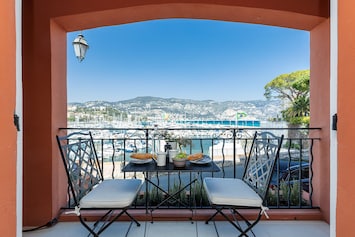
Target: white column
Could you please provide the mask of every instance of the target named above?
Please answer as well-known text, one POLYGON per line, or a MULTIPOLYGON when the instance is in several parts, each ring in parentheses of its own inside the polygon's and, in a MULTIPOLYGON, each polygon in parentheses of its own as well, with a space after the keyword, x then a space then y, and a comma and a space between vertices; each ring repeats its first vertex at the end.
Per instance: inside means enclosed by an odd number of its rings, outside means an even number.
POLYGON ((23 221, 22 223, 23 207, 22 203, 23 199, 23 184, 22 180, 23 176, 23 130, 23 119, 22 87, 22 22, 22 0, 15 0, 15 7, 16 41, 16 104, 15 113, 19 116, 20 130, 17 134, 17 156, 16 179, 17 179, 16 186, 16 214, 17 218, 16 225, 16 237, 22 237, 22 229, 23 221))
MULTIPOLYGON (((338 61, 338 4, 338 0, 331 0, 330 5, 330 70, 330 117, 331 115, 330 121, 332 121, 332 116, 337 113, 337 99, 338 61)), ((337 195, 337 132, 332 129, 332 124, 330 124, 331 128, 330 129, 330 237, 336 237, 336 217, 337 195)))

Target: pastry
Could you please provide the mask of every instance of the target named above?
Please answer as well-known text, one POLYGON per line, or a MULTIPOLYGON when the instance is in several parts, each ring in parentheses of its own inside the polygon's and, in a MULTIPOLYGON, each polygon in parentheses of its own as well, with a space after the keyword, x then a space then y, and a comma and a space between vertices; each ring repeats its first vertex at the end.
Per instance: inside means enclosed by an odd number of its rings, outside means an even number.
POLYGON ((192 154, 188 156, 188 160, 198 160, 202 158, 203 158, 203 153, 194 153, 196 154, 192 154))
POLYGON ((134 153, 129 157, 137 159, 149 159, 154 158, 156 157, 152 154, 148 153, 134 153))

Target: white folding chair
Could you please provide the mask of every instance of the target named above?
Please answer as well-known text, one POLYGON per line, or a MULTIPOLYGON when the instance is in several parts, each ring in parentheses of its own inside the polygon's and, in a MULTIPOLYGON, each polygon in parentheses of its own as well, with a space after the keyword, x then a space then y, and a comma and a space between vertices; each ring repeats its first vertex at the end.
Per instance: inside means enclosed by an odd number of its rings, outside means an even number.
POLYGON ((132 217, 127 211, 135 200, 142 185, 142 181, 138 179, 116 179, 104 180, 102 173, 102 169, 99 162, 91 133, 76 132, 66 136, 56 137, 67 176, 70 193, 70 204, 75 207, 74 213, 78 216, 80 221, 83 225, 92 235, 96 237, 100 234, 116 220, 121 216, 125 214, 140 227, 139 222, 132 217), (81 211, 86 209, 89 210, 108 210, 93 225, 89 225, 85 220, 81 211))
POLYGON ((267 217, 265 202, 269 187, 274 166, 278 158, 283 139, 283 135, 279 137, 269 132, 264 132, 258 133, 256 132, 254 136, 249 155, 246 160, 244 173, 242 179, 226 178, 221 178, 205 177, 203 184, 211 205, 216 211, 206 222, 207 225, 217 214, 220 214, 236 228, 241 232, 240 236, 248 236, 247 232, 252 231, 252 229, 260 220, 264 213, 267 217), (260 209, 254 220, 249 220, 244 216, 238 210, 247 208, 260 209), (246 222, 246 228, 244 228, 237 222, 238 218, 246 222), (231 210, 232 212, 233 219, 224 212, 224 210, 231 210))

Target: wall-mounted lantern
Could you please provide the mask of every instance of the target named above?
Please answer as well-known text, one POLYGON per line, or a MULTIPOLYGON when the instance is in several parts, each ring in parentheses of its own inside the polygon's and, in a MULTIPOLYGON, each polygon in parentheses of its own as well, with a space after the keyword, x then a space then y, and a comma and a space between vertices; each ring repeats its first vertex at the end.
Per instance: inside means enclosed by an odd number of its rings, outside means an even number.
POLYGON ((80 63, 85 57, 86 52, 89 47, 88 43, 87 42, 82 34, 80 34, 74 39, 73 44, 75 55, 78 59, 80 63))

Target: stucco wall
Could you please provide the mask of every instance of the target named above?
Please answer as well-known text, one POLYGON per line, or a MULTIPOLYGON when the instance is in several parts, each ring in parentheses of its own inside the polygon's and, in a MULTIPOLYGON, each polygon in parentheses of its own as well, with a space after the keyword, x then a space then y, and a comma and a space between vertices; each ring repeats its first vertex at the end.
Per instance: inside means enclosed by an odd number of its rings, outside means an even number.
POLYGON ((325 220, 329 221, 330 201, 329 202, 330 168, 330 152, 329 148, 330 140, 329 131, 330 121, 329 117, 330 109, 329 99, 330 93, 330 20, 327 20, 313 29, 311 32, 311 53, 310 57, 311 61, 310 89, 311 93, 310 97, 311 115, 311 127, 321 128, 321 131, 311 131, 311 137, 321 137, 320 141, 314 144, 314 154, 315 159, 313 161, 313 195, 314 206, 319 206, 321 209, 325 220))
POLYGON ((354 13, 355 5, 355 1, 338 1, 338 77, 338 132, 338 172, 337 195, 336 225, 337 236, 355 236, 355 227, 353 223, 354 213, 353 203, 355 199, 355 184, 354 180, 355 166, 354 143, 355 122, 354 124, 355 112, 354 106, 355 102, 355 81, 354 77, 355 73, 355 17, 354 13))
POLYGON ((15 5, 13 0, 2 0, 0 3, 0 17, 7 20, 1 20, 0 24, 1 33, 0 42, 0 106, 1 110, 0 115, 0 129, 1 133, 0 140, 0 152, 1 156, 0 171, 0 185, 1 189, 0 202, 0 210, 1 236, 16 236, 16 150, 16 130, 13 121, 13 117, 15 109, 16 62, 16 53, 15 11, 15 5))

